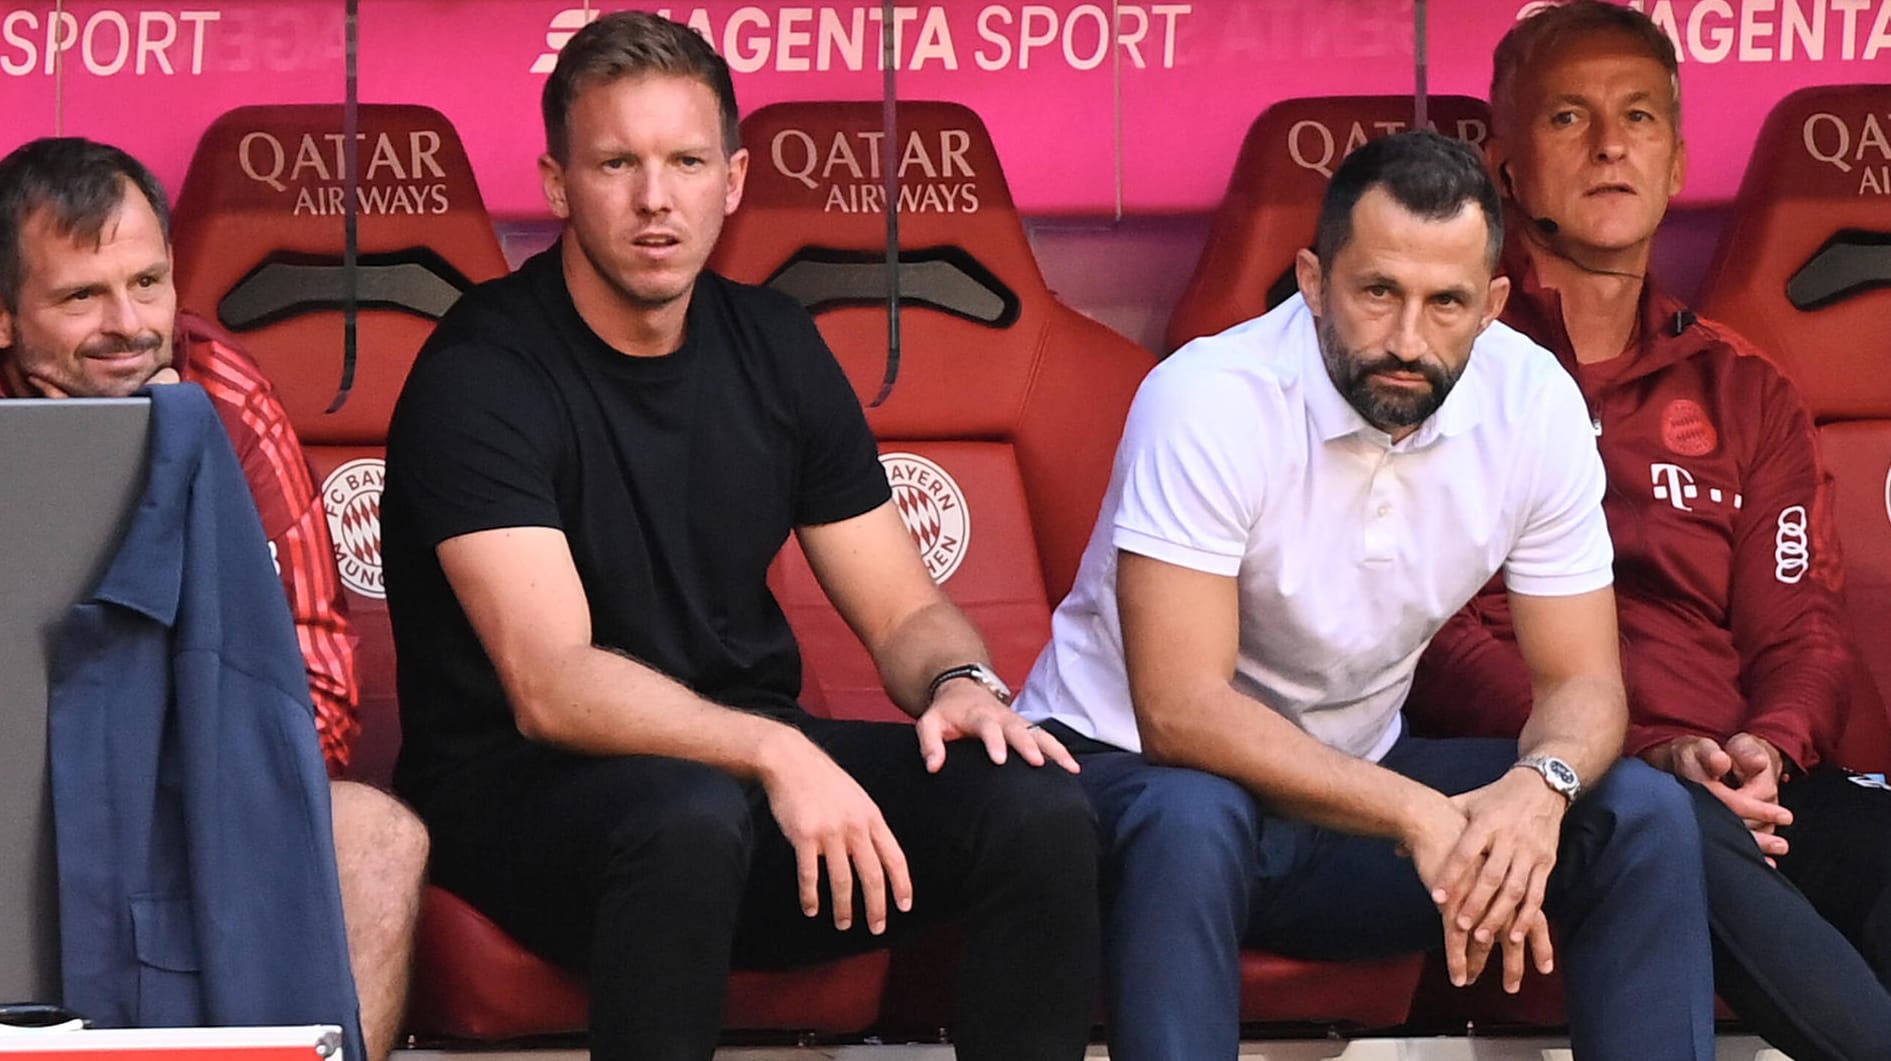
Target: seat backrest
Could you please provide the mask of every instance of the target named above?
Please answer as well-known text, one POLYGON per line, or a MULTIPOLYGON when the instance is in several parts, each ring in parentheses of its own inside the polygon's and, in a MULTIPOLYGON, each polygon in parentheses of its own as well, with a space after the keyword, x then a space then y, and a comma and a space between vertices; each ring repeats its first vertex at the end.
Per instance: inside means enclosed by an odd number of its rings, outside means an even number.
POLYGON ((362 729, 349 771, 354 777, 385 783, 398 745, 392 642, 381 582, 379 506, 386 427, 413 358, 438 319, 466 287, 505 274, 507 266, 457 133, 439 112, 423 106, 363 104, 358 111, 354 165, 358 186, 347 187, 343 107, 321 104, 240 107, 220 117, 201 138, 178 198, 173 231, 180 305, 218 323, 240 340, 274 384, 307 453, 325 507, 350 616, 357 635, 362 729), (348 357, 349 280, 344 272, 348 199, 353 198, 357 261, 353 358, 348 357))
POLYGON ((1819 424, 1823 456, 1836 481, 1835 518, 1846 557, 1847 601, 1853 629, 1864 662, 1839 757, 1846 766, 1877 771, 1891 769, 1891 725, 1883 705, 1891 693, 1891 84, 1813 87, 1790 94, 1772 110, 1762 128, 1698 301, 1702 312, 1745 335, 1777 362, 1798 387, 1819 424))
MULTIPOLYGON (((902 515, 933 575, 982 630, 1006 681, 1019 683, 1048 639, 1050 607, 1067 591, 1097 514, 1129 402, 1153 358, 1136 344, 1055 300, 1039 271, 988 134, 977 115, 956 103, 899 103, 896 134, 888 144, 879 102, 777 104, 760 109, 742 123, 752 159, 744 202, 726 227, 712 265, 733 280, 781 287, 808 305, 864 404, 902 515), (897 183, 901 303, 898 361, 890 357, 885 173, 891 168, 897 183)), ((777 563, 771 580, 807 656, 812 701, 837 717, 901 717, 885 698, 871 662, 828 603, 792 541, 777 563)))
MULTIPOLYGON (((1254 121, 1242 143, 1226 194, 1217 210, 1194 274, 1172 314, 1165 338, 1170 352, 1195 338, 1214 334, 1272 308, 1296 291, 1293 268, 1296 252, 1312 243, 1322 197, 1332 173, 1350 152, 1368 141, 1410 127, 1415 103, 1407 96, 1360 96, 1294 99, 1272 105, 1254 121)), ((1478 99, 1461 96, 1431 96, 1427 100, 1429 123, 1441 132, 1480 146, 1489 132, 1488 106, 1478 99)))

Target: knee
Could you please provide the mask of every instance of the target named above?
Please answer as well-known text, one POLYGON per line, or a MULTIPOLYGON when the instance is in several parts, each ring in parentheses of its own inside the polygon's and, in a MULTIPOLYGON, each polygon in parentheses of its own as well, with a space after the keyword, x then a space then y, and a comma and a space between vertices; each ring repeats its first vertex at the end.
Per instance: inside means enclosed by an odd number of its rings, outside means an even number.
POLYGON ((351 782, 333 782, 331 786, 332 813, 338 869, 344 879, 354 881, 357 886, 377 887, 394 893, 416 892, 425 875, 430 846, 427 830, 416 814, 397 798, 370 786, 351 782))
POLYGON ((1209 870, 1218 867, 1230 872, 1245 872, 1259 843, 1259 813, 1254 799, 1241 785, 1217 775, 1187 769, 1153 768, 1139 782, 1139 790, 1126 802, 1115 823, 1111 849, 1120 857, 1161 858, 1209 870))
POLYGON ((1623 759, 1605 775, 1594 793, 1584 801, 1591 814, 1600 813, 1609 819, 1611 836, 1647 847, 1650 852, 1669 857, 1688 850, 1698 850, 1701 840, 1700 809, 1686 787, 1672 776, 1636 759, 1623 759))
POLYGON ((1758 861, 1762 858, 1747 826, 1734 811, 1704 787, 1691 782, 1676 782, 1689 800, 1692 814, 1699 830, 1703 847, 1709 854, 1710 861, 1715 861, 1717 856, 1727 854, 1744 857, 1751 850, 1753 860, 1758 861))
POLYGON ((1066 871, 1074 865, 1094 868, 1098 847, 1096 816, 1084 792, 1073 776, 1053 763, 1036 768, 1015 758, 992 770, 983 792, 978 816, 983 844, 1002 850, 1012 863, 1038 863, 1053 871, 1066 871))
POLYGON ((719 770, 697 764, 679 764, 677 776, 661 787, 661 795, 626 802, 609 837, 607 873, 640 876, 654 873, 703 881, 720 877, 733 882, 745 876, 754 837, 749 794, 740 783, 719 770))

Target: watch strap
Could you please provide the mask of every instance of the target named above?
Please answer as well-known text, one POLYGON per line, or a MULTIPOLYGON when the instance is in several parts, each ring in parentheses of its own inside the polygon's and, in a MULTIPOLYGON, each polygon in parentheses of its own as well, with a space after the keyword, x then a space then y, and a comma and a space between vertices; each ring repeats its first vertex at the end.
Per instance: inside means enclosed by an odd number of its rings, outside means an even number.
POLYGON ((1012 698, 1012 692, 990 667, 981 663, 974 662, 949 668, 936 675, 929 684, 927 698, 929 703, 936 698, 940 689, 950 681, 963 678, 974 681, 988 690, 1001 702, 1008 705, 1012 698))

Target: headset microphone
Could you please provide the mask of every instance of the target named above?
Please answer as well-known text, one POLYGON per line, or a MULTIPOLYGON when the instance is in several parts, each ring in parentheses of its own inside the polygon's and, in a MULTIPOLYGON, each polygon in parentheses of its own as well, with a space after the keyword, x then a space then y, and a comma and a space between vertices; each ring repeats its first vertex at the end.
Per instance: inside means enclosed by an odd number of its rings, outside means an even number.
POLYGON ((1596 267, 1575 258, 1552 242, 1560 232, 1560 224, 1549 218, 1532 214, 1517 196, 1508 161, 1499 165, 1498 171, 1510 200, 1541 237, 1543 250, 1590 274, 1616 277, 1638 281, 1646 278, 1641 274, 1596 267))

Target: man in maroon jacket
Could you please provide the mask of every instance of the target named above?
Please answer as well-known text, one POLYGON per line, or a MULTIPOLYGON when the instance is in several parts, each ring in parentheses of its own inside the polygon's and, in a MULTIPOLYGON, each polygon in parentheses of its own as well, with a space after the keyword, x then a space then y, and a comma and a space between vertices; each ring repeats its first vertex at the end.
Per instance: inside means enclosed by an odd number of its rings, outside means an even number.
MULTIPOLYGON (((1612 4, 1579 0, 1535 13, 1509 31, 1493 57, 1491 167, 1514 213, 1505 265, 1515 286, 1503 320, 1555 352, 1585 393, 1610 482, 1604 505, 1616 551, 1616 584, 1631 721, 1624 750, 1700 785, 1744 820, 1759 848, 1891 983, 1891 902, 1885 894, 1891 852, 1891 793, 1831 765, 1854 668, 1838 599, 1842 570, 1811 418, 1792 386, 1746 340, 1694 313, 1648 278, 1653 236, 1686 169, 1675 52, 1671 41, 1641 13, 1612 4)), ((1406 711, 1419 733, 1514 735, 1530 711, 1532 691, 1513 637, 1502 586, 1492 586, 1446 624, 1423 659, 1406 711)), ((1808 953, 1773 956, 1753 940, 1729 941, 1731 905, 1715 894, 1717 943, 1749 943, 1747 972, 1805 981, 1808 953)), ((1709 876, 1742 900, 1777 883, 1730 861, 1717 873, 1709 876)), ((1791 1049, 1795 1056, 1848 1056, 1830 1042, 1791 1049)), ((1722 960, 1721 990, 1733 999, 1743 994, 1722 960)), ((1883 1011, 1885 999, 1875 990, 1856 1004, 1883 1011)))

